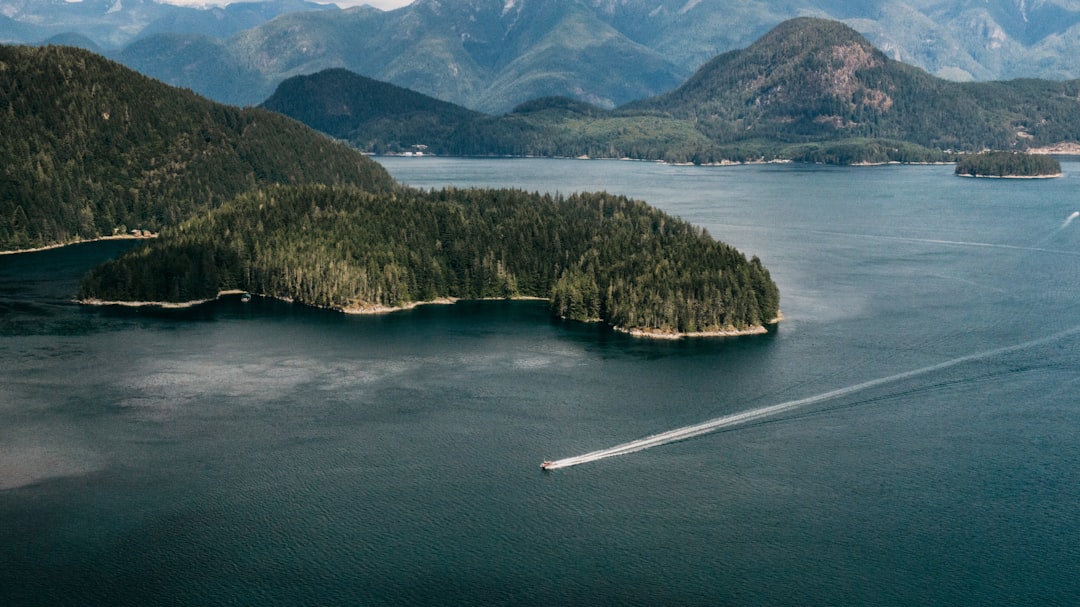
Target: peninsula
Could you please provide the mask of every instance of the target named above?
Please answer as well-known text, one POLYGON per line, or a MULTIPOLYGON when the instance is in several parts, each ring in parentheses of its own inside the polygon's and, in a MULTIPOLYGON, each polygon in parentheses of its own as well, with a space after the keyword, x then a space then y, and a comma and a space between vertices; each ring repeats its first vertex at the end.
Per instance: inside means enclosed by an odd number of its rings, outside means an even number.
POLYGON ((247 192, 213 212, 190 220, 88 274, 78 297, 84 302, 197 302, 216 297, 220 291, 239 290, 347 312, 387 312, 420 304, 465 299, 544 298, 553 315, 571 320, 604 322, 623 330, 649 336, 756 333, 779 318, 779 291, 761 262, 715 240, 706 231, 641 202, 605 193, 553 196, 506 189, 447 189, 430 192, 401 187, 388 195, 342 186, 280 186, 247 192))

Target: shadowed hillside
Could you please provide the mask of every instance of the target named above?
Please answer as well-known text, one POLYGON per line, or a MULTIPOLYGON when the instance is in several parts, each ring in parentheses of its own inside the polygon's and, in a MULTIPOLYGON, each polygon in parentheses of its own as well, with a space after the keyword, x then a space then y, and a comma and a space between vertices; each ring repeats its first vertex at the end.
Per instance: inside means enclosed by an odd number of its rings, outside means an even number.
POLYGON ((297 122, 264 110, 235 108, 208 101, 188 91, 174 89, 89 52, 67 47, 0 47, 0 113, 5 118, 0 143, 0 250, 30 248, 110 235, 138 228, 156 231, 217 206, 247 189, 273 183, 347 183, 374 190, 393 188, 393 181, 379 165, 297 122))

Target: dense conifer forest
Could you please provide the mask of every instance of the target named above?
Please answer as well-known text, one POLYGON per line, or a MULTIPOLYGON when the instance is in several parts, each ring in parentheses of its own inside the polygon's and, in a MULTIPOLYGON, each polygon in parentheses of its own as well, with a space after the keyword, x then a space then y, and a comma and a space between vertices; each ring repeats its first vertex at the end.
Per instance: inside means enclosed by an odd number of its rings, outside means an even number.
POLYGON ((955 174, 962 176, 1005 177, 1030 177, 1053 176, 1061 175, 1061 165, 1057 160, 1047 155, 1022 153, 1002 151, 990 151, 963 157, 956 165, 955 174))
POLYGON ((0 47, 0 250, 19 250, 108 236, 134 229, 157 231, 217 206, 248 189, 273 183, 346 183, 383 191, 393 187, 393 181, 379 165, 297 122, 266 110, 234 108, 211 102, 185 90, 172 88, 89 52, 67 47, 0 47))
POLYGON ((372 193, 349 187, 304 186, 267 188, 246 193, 221 208, 164 231, 160 237, 97 269, 85 279, 80 296, 86 300, 187 301, 215 297, 220 290, 238 289, 319 306, 351 310, 395 307, 442 298, 503 298, 527 296, 549 298, 553 314, 571 319, 603 321, 622 328, 686 333, 750 328, 773 321, 779 314, 779 293, 759 259, 750 259, 700 229, 638 201, 604 193, 551 196, 514 190, 448 189, 428 192, 404 188, 391 193, 372 193))

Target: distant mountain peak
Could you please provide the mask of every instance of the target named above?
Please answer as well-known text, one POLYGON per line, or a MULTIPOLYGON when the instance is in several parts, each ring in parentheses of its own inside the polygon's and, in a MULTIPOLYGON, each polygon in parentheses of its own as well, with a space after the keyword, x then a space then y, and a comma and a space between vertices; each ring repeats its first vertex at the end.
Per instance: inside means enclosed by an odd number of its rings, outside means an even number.
POLYGON ((874 48, 864 36, 848 25, 839 21, 815 17, 797 17, 782 22, 748 47, 747 52, 762 47, 777 47, 802 52, 838 46, 864 46, 868 48, 874 48))
POLYGON ((802 17, 783 22, 744 50, 721 54, 706 64, 680 87, 671 92, 627 107, 666 112, 675 117, 698 121, 721 139, 739 139, 755 134, 765 137, 815 139, 874 134, 896 109, 898 92, 913 90, 908 83, 930 76, 921 71, 891 60, 854 29, 840 22, 808 17, 802 17))
POLYGON ((858 78, 861 71, 882 66, 889 60, 863 36, 843 23, 816 18, 805 17, 785 21, 742 53, 742 61, 755 63, 765 72, 748 83, 748 87, 759 92, 770 92, 784 103, 791 103, 801 97, 818 96, 849 100, 859 98, 865 103, 880 109, 887 109, 893 103, 883 91, 871 89, 858 78))
POLYGON ((703 66, 683 85, 665 96, 671 99, 684 99, 686 104, 695 106, 708 105, 708 99, 718 94, 741 90, 746 97, 746 102, 758 107, 793 104, 808 98, 825 96, 848 100, 860 94, 879 106, 886 107, 891 103, 878 92, 867 96, 868 89, 858 76, 862 71, 883 66, 889 60, 860 34, 842 23, 815 18, 804 17, 783 22, 744 50, 721 54, 703 66))

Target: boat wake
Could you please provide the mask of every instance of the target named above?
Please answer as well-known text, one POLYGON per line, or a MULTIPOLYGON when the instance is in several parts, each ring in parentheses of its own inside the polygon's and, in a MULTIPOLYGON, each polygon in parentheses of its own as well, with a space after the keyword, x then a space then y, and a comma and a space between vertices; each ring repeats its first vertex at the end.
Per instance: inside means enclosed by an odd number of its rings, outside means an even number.
MULTIPOLYGON (((1075 211, 1069 215, 1060 226, 1052 230, 1043 238, 1036 243, 1032 249, 1033 250, 1044 252, 1051 252, 1042 248, 1042 247, 1062 231, 1069 227, 1072 222, 1080 216, 1080 211, 1075 211)), ((1056 252, 1064 252, 1062 251, 1053 251, 1056 252)))
MULTIPOLYGON (((900 236, 881 234, 872 234, 845 232, 826 230, 812 230, 798 229, 802 233, 808 233, 864 239, 899 242, 930 244, 954 247, 967 247, 1019 251, 1033 253, 1044 253, 1073 256, 1080 256, 1080 252, 1074 250, 1047 248, 1043 246, 1059 233, 1068 227, 1075 219, 1080 218, 1080 210, 1070 214, 1062 224, 1050 231, 1048 235, 1032 245, 1020 245, 982 242, 900 236)), ((737 224, 719 224, 723 227, 742 228, 755 227, 737 224)))
POLYGON ((576 456, 544 462, 542 466, 545 471, 571 467, 612 457, 629 454, 679 441, 685 440, 723 429, 774 416, 813 404, 848 395, 875 387, 938 371, 969 362, 986 359, 1048 343, 1079 332, 1080 325, 1048 336, 1017 344, 980 352, 956 358, 932 365, 885 377, 875 379, 816 395, 720 417, 694 425, 678 428, 611 447, 576 456))

